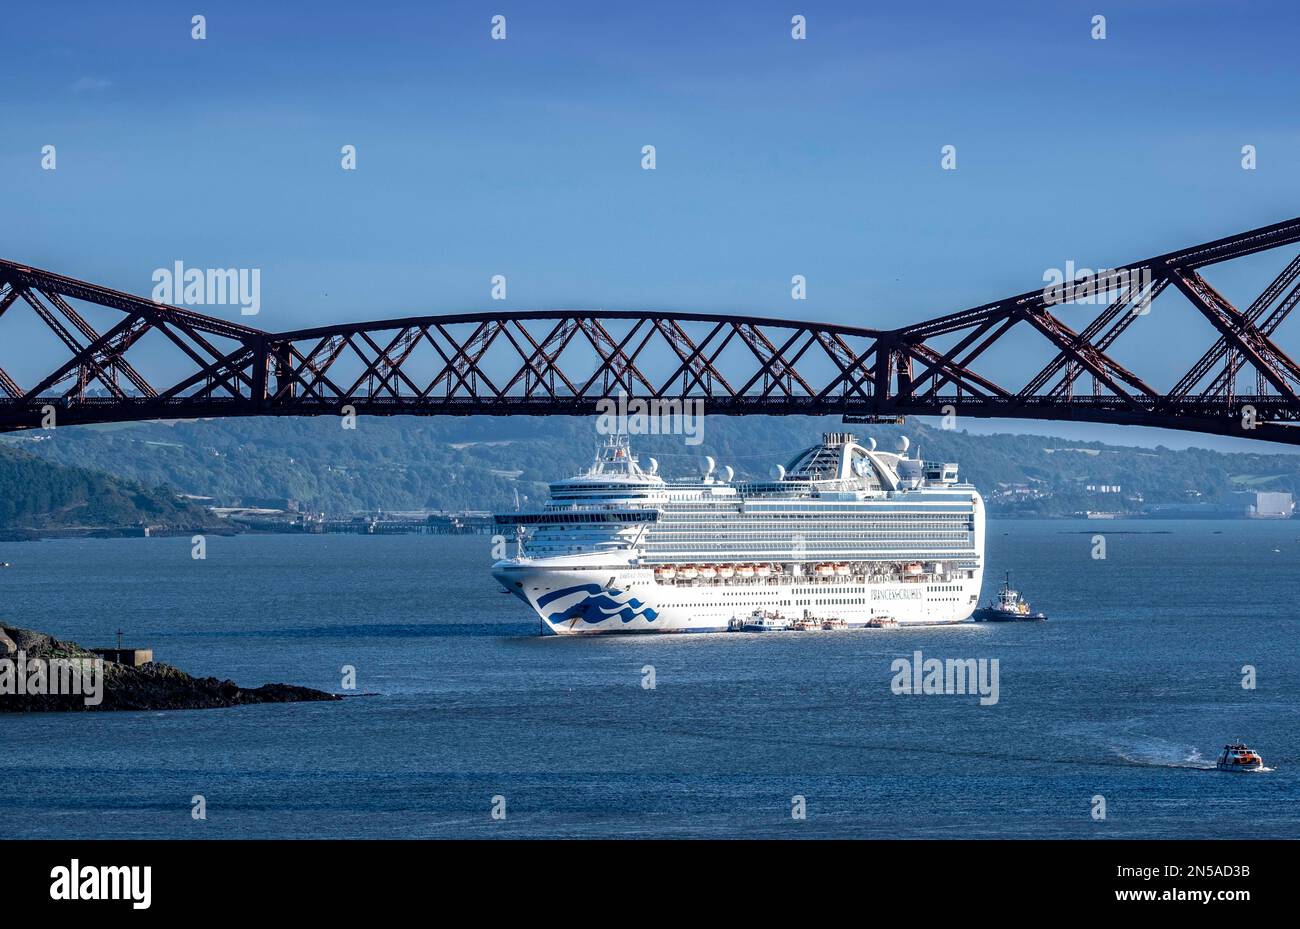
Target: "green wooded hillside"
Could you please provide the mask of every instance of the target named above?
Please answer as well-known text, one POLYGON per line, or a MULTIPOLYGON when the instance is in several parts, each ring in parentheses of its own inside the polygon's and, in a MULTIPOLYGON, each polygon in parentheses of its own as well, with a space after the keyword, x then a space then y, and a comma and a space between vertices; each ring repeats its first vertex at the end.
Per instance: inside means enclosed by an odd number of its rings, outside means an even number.
MULTIPOLYGON (((588 466, 597 437, 593 419, 362 417, 354 430, 342 430, 339 419, 248 419, 72 428, 6 437, 0 446, 24 448, 48 462, 116 475, 146 487, 164 486, 226 504, 295 499, 306 509, 341 514, 358 511, 437 509, 511 509, 515 493, 538 500, 548 482, 588 466)), ((703 445, 686 446, 681 436, 633 436, 633 448, 643 458, 655 456, 667 476, 693 473, 707 454, 745 477, 765 476, 769 467, 817 440, 823 430, 853 431, 891 449, 903 432, 923 457, 960 462, 962 476, 983 490, 995 513, 1047 515, 1117 507, 1123 498, 1140 497, 1147 504, 1213 500, 1234 489, 1287 490, 1300 497, 1300 458, 1261 443, 1258 454, 1124 447, 1031 435, 975 435, 920 426, 843 426, 837 418, 712 417, 706 421, 703 445), (1085 489, 1088 483, 1122 487, 1122 494, 1100 495, 1085 489)), ((90 474, 54 476, 59 492, 51 497, 38 481, 16 483, 24 513, 39 513, 91 495, 90 474)), ((136 503, 142 508, 163 505, 147 495, 136 503)), ((125 502, 120 494, 103 505, 118 508, 125 502)))
POLYGON ((125 481, 91 469, 61 464, 15 449, 10 445, 0 445, 0 530, 34 530, 146 526, 168 529, 196 528, 211 524, 214 520, 201 508, 181 500, 166 489, 145 487, 131 481, 125 481))

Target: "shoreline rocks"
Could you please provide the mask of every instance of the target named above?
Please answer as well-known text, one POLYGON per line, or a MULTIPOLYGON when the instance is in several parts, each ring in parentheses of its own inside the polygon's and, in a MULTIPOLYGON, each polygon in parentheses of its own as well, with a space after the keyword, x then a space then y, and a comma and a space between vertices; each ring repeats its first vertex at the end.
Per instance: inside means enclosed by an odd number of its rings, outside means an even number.
POLYGON ((15 712, 203 709, 270 703, 342 700, 340 695, 283 683, 270 683, 254 688, 242 688, 230 680, 213 677, 197 678, 170 665, 153 661, 136 668, 108 661, 74 642, 60 640, 35 630, 0 625, 0 712, 15 712), (87 662, 101 661, 97 703, 86 698, 95 691, 92 674, 83 674, 84 685, 71 692, 49 693, 30 691, 67 688, 53 688, 54 671, 41 671, 39 686, 28 687, 37 678, 25 667, 35 659, 49 669, 51 661, 61 660, 75 667, 91 668, 87 662), (18 675, 27 675, 19 686, 18 675))

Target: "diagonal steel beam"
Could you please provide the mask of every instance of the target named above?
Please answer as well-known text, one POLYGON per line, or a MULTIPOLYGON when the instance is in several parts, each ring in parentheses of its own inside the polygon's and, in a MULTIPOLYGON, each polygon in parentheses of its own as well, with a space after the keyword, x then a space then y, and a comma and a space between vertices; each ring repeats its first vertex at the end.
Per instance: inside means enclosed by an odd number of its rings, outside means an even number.
POLYGON ((11 398, 18 399, 23 397, 24 393, 21 388, 10 376, 3 368, 0 368, 0 390, 3 390, 11 398))
MULTIPOLYGON (((901 343, 900 350, 910 357, 927 363, 931 370, 937 368, 943 372, 946 378, 958 385, 959 389, 963 388, 979 395, 1010 398, 1012 393, 994 382, 969 369, 951 362, 942 363, 942 359, 937 351, 924 344, 901 343)), ((911 390, 920 379, 909 377, 911 390)))
POLYGON ((735 333, 734 320, 718 321, 697 346, 675 319, 664 317, 653 319, 652 324, 663 337, 666 343, 680 359, 680 364, 665 381, 663 387, 656 392, 655 396, 672 396, 671 384, 679 376, 683 377, 683 385, 679 395, 686 398, 694 386, 701 386, 705 391, 706 396, 712 396, 712 378, 716 376, 731 396, 736 394, 721 376, 703 356, 704 350, 717 335, 727 329, 727 333, 718 349, 719 353, 735 333), (686 379, 688 373, 692 375, 689 383, 686 379), (711 381, 707 385, 703 382, 707 378, 711 381))
POLYGON ((507 394, 522 377, 524 384, 524 395, 531 397, 540 386, 553 398, 557 396, 554 385, 554 379, 557 374, 572 395, 575 391, 575 386, 554 362, 554 358, 543 349, 543 345, 562 330, 563 323, 556 327, 544 338, 542 343, 537 342, 524 324, 516 320, 514 324, 515 329, 528 343, 532 349, 531 353, 524 350, 507 323, 504 335, 520 357, 523 365, 501 390, 507 394), (529 371, 534 376, 533 384, 528 381, 529 371), (538 367, 539 358, 543 363, 543 367, 538 367))
MULTIPOLYGON (((794 391, 786 384, 787 379, 797 381, 807 395, 812 395, 816 392, 791 364, 785 360, 784 354, 800 335, 800 330, 795 330, 779 351, 760 327, 752 323, 743 322, 738 324, 738 332, 742 340, 760 363, 759 374, 764 377, 766 385, 762 395, 766 396, 773 387, 779 385, 787 396, 794 396, 794 391), (772 384, 766 384, 766 378, 769 374, 772 379, 772 384)), ((742 385, 739 394, 746 394, 747 387, 742 385)))
MULTIPOLYGON (((1111 303, 1078 334, 1076 348, 1080 350, 1103 351, 1093 341, 1101 331, 1119 317, 1135 299, 1142 300, 1142 292, 1151 290, 1150 285, 1144 284, 1135 290, 1131 281, 1111 303)), ((1071 356, 1062 350, 1032 378, 1019 393, 1023 397, 1035 396, 1049 381, 1072 361, 1071 356)), ((1073 379, 1068 376, 1059 387, 1068 390, 1067 381, 1071 383, 1073 379)), ((1129 318, 1137 315, 1130 311, 1129 318)))
POLYGON ((1283 396, 1300 405, 1300 398, 1286 379, 1287 374, 1300 381, 1300 368, 1195 271, 1190 269, 1173 269, 1172 281, 1184 295, 1255 368, 1283 396))
MULTIPOLYGON (((577 322, 571 319, 560 319, 539 343, 534 340, 521 321, 516 321, 516 326, 534 346, 533 353, 525 359, 525 363, 503 387, 503 393, 509 394, 522 379, 525 396, 532 396, 536 387, 550 379, 546 384, 547 390, 554 396, 554 374, 558 369, 556 362, 577 331, 577 322), (534 371, 538 379, 536 384, 530 385, 526 376, 530 370, 534 371), (541 368, 536 367, 540 361, 541 368)), ((568 384, 568 380, 561 370, 561 378, 568 384)))
POLYGON ((126 399, 126 395, 117 384, 98 367, 96 356, 105 346, 129 331, 141 321, 136 315, 126 317, 115 326, 93 343, 77 350, 73 356, 36 385, 24 395, 23 399, 30 402, 35 400, 45 391, 73 375, 78 369, 89 367, 112 393, 120 400, 126 399))
MULTIPOLYGON (((122 355, 144 331, 144 326, 138 330, 136 337, 129 340, 121 339, 107 346, 109 351, 98 359, 100 365, 121 371, 143 396, 150 397, 158 396, 156 391, 122 355)), ((84 337, 92 342, 99 340, 100 335, 68 302, 55 292, 43 292, 44 296, 53 303, 84 337)))
POLYGON ((622 385, 629 395, 636 395, 634 381, 640 381, 653 397, 654 386, 626 355, 622 347, 596 319, 579 320, 578 326, 602 361, 602 368, 614 376, 615 382, 622 385))
POLYGON ((964 380, 971 371, 971 364, 1021 320, 1013 315, 991 317, 977 327, 980 332, 985 333, 978 343, 972 346, 966 354, 958 360, 937 358, 929 362, 929 367, 923 376, 916 381, 921 381, 933 371, 936 375, 933 380, 929 391, 929 395, 937 395, 939 390, 951 382, 957 388, 959 396, 964 384, 964 380))
POLYGON ((1089 370, 1094 376, 1131 407, 1139 407, 1139 402, 1112 377, 1111 369, 1125 382, 1151 397, 1159 396, 1156 392, 1134 375, 1124 369, 1103 353, 1083 349, 1077 345, 1078 334, 1044 309, 1034 313, 1025 313, 1024 318, 1055 344, 1059 350, 1069 355, 1071 360, 1089 370))
MULTIPOLYGON (((1227 338, 1221 334, 1214 344, 1168 392, 1171 397, 1185 397, 1230 351, 1227 338)), ((1283 290, 1300 276, 1300 256, 1296 256, 1245 311, 1244 318, 1252 324, 1261 316, 1283 290)), ((1225 385, 1236 374, 1234 369, 1225 380, 1225 385)))
MULTIPOLYGON (((653 321, 639 318, 634 325, 619 343, 617 352, 602 358, 600 363, 578 390, 577 394, 584 397, 588 396, 588 392, 599 379, 603 386, 607 381, 607 376, 613 373, 611 367, 615 357, 626 357, 630 363, 634 363, 648 344, 652 342, 656 334, 663 335, 654 328, 653 321), (651 324, 645 327, 645 332, 640 341, 630 355, 626 355, 626 347, 647 321, 651 324)), ((654 397, 655 391, 653 385, 647 382, 647 388, 654 397)))

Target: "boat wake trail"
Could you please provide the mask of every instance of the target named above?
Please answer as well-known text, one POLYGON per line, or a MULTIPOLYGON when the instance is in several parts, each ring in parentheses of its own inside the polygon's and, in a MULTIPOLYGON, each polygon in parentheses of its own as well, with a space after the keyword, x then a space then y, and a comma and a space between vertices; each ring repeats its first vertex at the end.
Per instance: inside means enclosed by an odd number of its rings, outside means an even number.
POLYGON ((1112 751, 1126 762, 1137 766, 1179 768, 1203 770, 1215 770, 1214 761, 1203 757, 1198 749, 1192 746, 1180 746, 1173 743, 1157 741, 1149 741, 1125 746, 1113 746, 1112 751))

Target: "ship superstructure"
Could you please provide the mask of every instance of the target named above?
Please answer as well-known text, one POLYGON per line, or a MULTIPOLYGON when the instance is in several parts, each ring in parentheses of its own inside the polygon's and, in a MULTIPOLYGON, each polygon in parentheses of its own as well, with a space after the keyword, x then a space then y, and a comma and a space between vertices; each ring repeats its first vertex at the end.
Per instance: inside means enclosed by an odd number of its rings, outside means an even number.
POLYGON ((909 457, 906 437, 892 453, 848 433, 826 433, 821 443, 799 452, 787 464, 774 466, 767 480, 736 481, 733 470, 706 459, 699 477, 665 481, 653 458, 642 468, 623 435, 608 436, 599 446, 594 464, 583 474, 550 484, 550 499, 540 510, 497 515, 497 524, 516 530, 520 553, 493 565, 494 578, 539 614, 545 632, 558 634, 725 631, 756 611, 862 626, 884 617, 905 624, 961 622, 969 617, 977 602, 983 569, 984 505, 977 490, 959 481, 957 465, 909 457))

